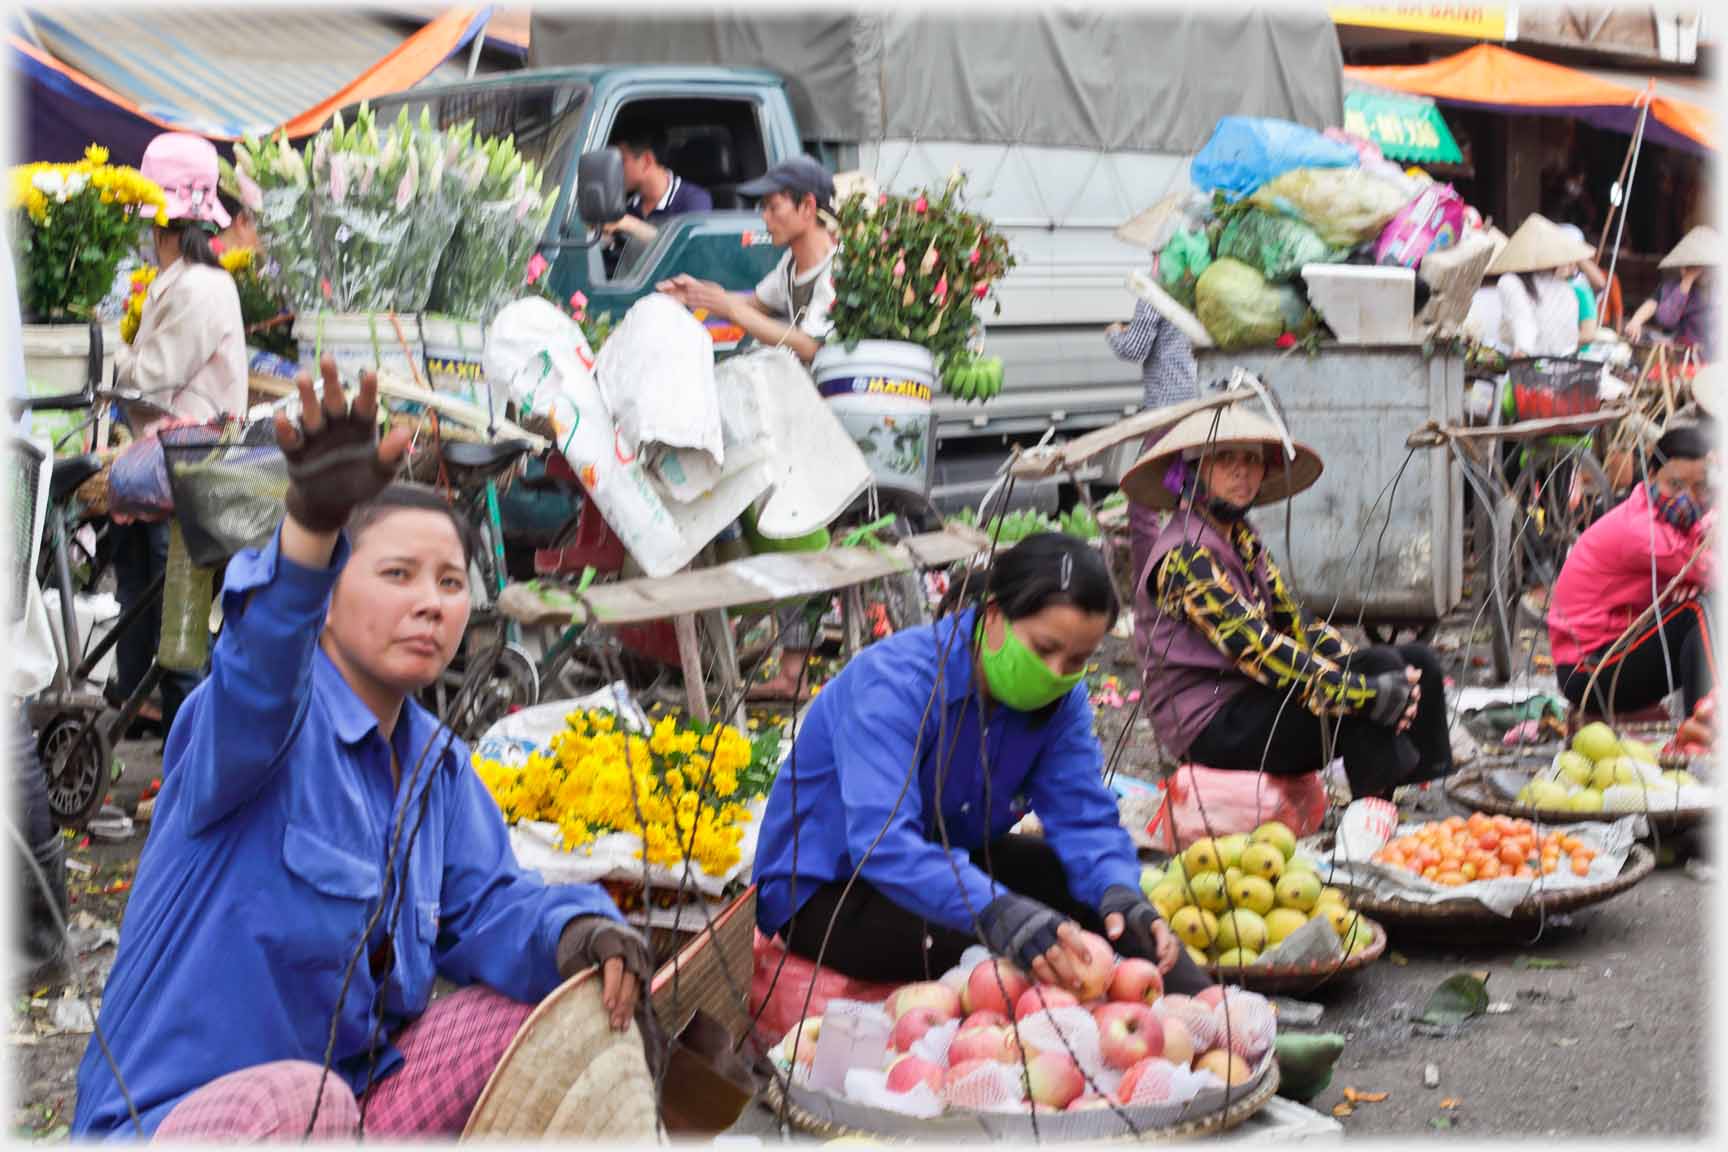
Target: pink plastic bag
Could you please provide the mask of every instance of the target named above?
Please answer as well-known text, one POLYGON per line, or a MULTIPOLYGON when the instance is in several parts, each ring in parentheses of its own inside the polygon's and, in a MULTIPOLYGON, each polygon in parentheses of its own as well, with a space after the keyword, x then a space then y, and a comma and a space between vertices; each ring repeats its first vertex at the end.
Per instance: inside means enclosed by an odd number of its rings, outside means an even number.
POLYGON ((1450 185, 1437 183, 1429 185, 1391 220, 1381 233, 1375 247, 1375 260, 1378 265, 1415 268, 1429 252, 1445 249, 1455 244, 1464 231, 1466 203, 1450 185))
POLYGON ((765 937, 759 931, 755 934, 753 974, 750 1001, 752 1014, 761 1013, 755 1028, 757 1038, 764 1048, 771 1047, 807 1016, 821 1017, 829 1000, 838 999, 875 1003, 885 1001, 899 986, 852 979, 826 968, 820 968, 807 959, 787 952, 778 939, 765 937))
POLYGON ((1174 853, 1205 837, 1250 833, 1260 824, 1274 820, 1284 823, 1300 838, 1319 832, 1328 802, 1321 773, 1278 776, 1252 771, 1217 769, 1185 764, 1169 779, 1163 803, 1147 828, 1147 835, 1160 850, 1174 853))

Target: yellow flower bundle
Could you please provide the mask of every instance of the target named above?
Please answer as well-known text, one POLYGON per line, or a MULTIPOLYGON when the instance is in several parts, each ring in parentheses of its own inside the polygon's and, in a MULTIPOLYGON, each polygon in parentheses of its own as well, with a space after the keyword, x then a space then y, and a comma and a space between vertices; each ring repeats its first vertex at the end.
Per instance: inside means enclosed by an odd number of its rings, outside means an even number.
POLYGON ((705 873, 720 878, 739 862, 750 798, 765 791, 778 740, 755 743, 730 725, 705 733, 666 716, 646 736, 623 730, 609 711, 574 711, 547 751, 537 752, 519 767, 475 755, 473 765, 509 824, 529 819, 557 824, 565 851, 589 845, 601 835, 622 831, 640 836, 647 863, 676 869, 687 854, 705 873))
POLYGON ((148 289, 155 279, 157 268, 147 265, 136 269, 131 275, 125 309, 120 321, 120 334, 127 344, 133 344, 140 326, 148 289))

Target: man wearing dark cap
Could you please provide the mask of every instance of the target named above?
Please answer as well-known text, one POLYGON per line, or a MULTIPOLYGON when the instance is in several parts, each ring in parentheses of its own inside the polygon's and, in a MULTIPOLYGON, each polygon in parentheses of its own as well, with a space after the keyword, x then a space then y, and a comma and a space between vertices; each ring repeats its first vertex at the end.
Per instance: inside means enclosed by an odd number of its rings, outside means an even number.
POLYGON ((835 299, 831 268, 836 245, 819 214, 831 211, 834 192, 832 177, 816 160, 802 155, 775 166, 759 179, 738 186, 740 195, 760 198, 758 207, 773 244, 787 249, 776 267, 749 293, 730 293, 718 284, 682 274, 659 284, 657 288, 692 309, 704 309, 741 327, 762 346, 785 345, 808 366, 832 327, 829 317, 835 299))
MULTIPOLYGON (((740 195, 760 198, 758 206, 772 242, 787 249, 776 266, 750 293, 729 293, 721 286, 682 274, 657 286, 691 309, 704 309, 737 325, 763 346, 785 345, 808 367, 832 328, 830 313, 835 299, 831 268, 836 245, 819 214, 831 211, 834 194, 832 176, 813 158, 800 156, 776 165, 759 179, 739 186, 740 195)), ((798 694, 802 669, 814 645, 814 631, 796 610, 781 614, 783 646, 774 678, 749 690, 751 701, 791 700, 798 694)))

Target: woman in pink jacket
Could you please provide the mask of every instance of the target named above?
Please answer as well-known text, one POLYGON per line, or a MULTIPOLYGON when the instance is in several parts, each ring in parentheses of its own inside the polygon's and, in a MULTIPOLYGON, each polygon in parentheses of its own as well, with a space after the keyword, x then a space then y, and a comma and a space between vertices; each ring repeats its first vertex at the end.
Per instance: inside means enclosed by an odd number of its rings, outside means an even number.
POLYGON ((1636 486, 1629 497, 1586 531, 1571 549, 1554 589, 1548 620, 1552 656, 1559 685, 1572 704, 1601 714, 1633 712, 1661 701, 1676 687, 1683 689, 1687 713, 1712 689, 1714 676, 1707 593, 1713 569, 1708 530, 1715 429, 1707 423, 1674 426, 1656 442, 1647 483, 1636 486), (1653 612, 1646 611, 1677 576, 1678 581, 1653 612), (1593 675, 1597 681, 1586 705, 1585 695, 1593 675))

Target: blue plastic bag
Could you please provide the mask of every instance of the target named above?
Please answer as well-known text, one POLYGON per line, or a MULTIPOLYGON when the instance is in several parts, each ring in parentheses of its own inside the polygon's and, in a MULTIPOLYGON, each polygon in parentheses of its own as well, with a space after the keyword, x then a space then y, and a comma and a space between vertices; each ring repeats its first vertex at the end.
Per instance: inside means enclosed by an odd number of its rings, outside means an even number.
POLYGON ((1221 118, 1212 135, 1191 163, 1191 180, 1195 186, 1207 191, 1222 191, 1231 202, 1254 192, 1263 184, 1294 168, 1338 168, 1359 166, 1360 158, 1354 147, 1292 122, 1271 118, 1228 116, 1221 118))

